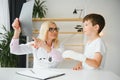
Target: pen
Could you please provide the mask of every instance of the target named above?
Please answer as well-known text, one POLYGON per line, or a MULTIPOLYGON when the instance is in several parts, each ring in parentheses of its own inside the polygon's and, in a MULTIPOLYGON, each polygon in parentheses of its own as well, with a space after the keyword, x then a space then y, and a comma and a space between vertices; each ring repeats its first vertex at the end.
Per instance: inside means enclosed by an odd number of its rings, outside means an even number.
POLYGON ((65 75, 65 73, 63 73, 58 75, 57 75, 46 78, 43 80, 47 80, 53 78, 59 77, 65 75))
POLYGON ((34 74, 36 73, 32 70, 29 70, 34 74))

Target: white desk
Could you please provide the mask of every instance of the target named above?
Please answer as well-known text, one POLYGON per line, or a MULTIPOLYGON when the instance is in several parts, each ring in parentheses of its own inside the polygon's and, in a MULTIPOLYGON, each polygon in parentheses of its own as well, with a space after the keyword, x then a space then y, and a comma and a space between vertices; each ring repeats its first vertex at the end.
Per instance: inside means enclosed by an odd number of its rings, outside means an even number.
MULTIPOLYGON (((64 72, 66 73, 66 75, 55 78, 49 79, 52 80, 120 80, 120 77, 119 77, 113 73, 108 71, 96 70, 82 70, 76 71, 69 69, 55 69, 53 70, 64 72)), ((36 80, 38 79, 31 78, 24 76, 16 74, 16 71, 22 71, 27 69, 29 68, 0 68, 0 80, 36 80)))

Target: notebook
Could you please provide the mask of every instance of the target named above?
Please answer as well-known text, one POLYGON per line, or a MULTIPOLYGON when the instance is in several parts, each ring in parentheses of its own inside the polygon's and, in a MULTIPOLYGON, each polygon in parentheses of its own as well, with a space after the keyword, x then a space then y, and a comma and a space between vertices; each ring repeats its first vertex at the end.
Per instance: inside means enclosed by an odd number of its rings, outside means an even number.
POLYGON ((49 69, 41 70, 32 70, 31 68, 31 70, 17 71, 16 73, 22 76, 24 76, 37 79, 42 80, 49 80, 47 79, 55 78, 65 75, 65 73, 64 72, 60 72, 49 69))

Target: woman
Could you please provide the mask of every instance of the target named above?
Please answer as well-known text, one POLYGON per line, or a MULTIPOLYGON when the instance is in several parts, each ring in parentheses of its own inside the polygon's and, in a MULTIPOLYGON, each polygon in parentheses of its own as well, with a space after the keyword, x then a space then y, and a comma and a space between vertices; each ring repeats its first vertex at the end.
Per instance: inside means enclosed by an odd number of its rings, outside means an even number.
POLYGON ((50 21, 45 22, 41 25, 40 32, 40 33, 37 38, 34 38, 34 41, 26 43, 27 44, 20 44, 19 46, 19 36, 21 32, 21 27, 20 27, 18 18, 16 18, 13 23, 12 25, 14 30, 14 34, 10 44, 10 49, 11 53, 19 55, 25 54, 29 54, 32 53, 33 55, 33 68, 53 68, 57 66, 57 65, 62 59, 61 54, 62 56, 61 52, 62 53, 64 49, 63 48, 61 44, 59 47, 58 38, 58 32, 59 30, 57 26, 54 22, 50 21))

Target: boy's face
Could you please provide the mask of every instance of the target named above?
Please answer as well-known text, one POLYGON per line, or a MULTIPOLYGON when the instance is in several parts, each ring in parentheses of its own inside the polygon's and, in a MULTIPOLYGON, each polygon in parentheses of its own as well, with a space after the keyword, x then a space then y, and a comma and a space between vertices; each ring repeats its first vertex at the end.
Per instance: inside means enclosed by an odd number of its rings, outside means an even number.
POLYGON ((98 31, 98 29, 96 29, 96 25, 94 26, 93 26, 91 21, 89 20, 86 21, 82 24, 84 24, 83 31, 86 36, 91 36, 97 33, 98 31))

